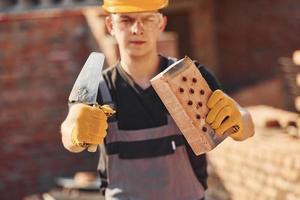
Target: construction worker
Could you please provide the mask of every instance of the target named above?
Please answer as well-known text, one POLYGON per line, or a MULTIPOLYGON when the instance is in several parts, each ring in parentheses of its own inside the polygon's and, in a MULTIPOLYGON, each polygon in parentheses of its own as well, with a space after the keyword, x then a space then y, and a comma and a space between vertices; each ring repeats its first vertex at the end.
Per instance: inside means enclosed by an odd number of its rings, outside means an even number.
MULTIPOLYGON (((116 114, 108 119, 102 110, 97 108, 78 103, 71 106, 67 117, 62 126, 62 141, 66 149, 72 152, 80 152, 86 149, 83 143, 96 145, 100 144, 100 156, 98 169, 100 173, 102 190, 107 200, 141 200, 145 199, 182 200, 197 200, 204 199, 205 194, 207 174, 206 168, 207 164, 205 155, 195 156, 161 101, 151 86, 149 80, 175 61, 159 54, 157 50, 157 42, 167 23, 167 18, 158 11, 168 5, 168 0, 104 0, 103 9, 110 14, 106 19, 106 25, 110 34, 115 37, 119 47, 120 59, 118 63, 104 70, 103 74, 108 93, 99 88, 98 101, 100 105, 113 103, 116 114), (176 144, 175 148, 170 144, 173 140, 176 144)), ((205 67, 197 63, 197 67, 214 92, 210 97, 207 105, 210 110, 205 121, 214 129, 216 134, 222 134, 233 125, 237 125, 241 128, 230 137, 236 140, 244 140, 254 134, 252 119, 248 112, 227 95, 221 91, 218 83, 205 67)))

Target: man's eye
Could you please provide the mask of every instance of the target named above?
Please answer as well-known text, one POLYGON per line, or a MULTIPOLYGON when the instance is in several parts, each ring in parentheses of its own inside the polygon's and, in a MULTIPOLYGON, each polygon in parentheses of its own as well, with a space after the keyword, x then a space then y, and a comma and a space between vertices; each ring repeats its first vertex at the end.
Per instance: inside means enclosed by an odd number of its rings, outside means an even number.
POLYGON ((148 18, 144 19, 144 21, 149 22, 154 22, 155 20, 155 18, 151 17, 152 18, 148 18))
POLYGON ((126 23, 131 21, 128 19, 121 19, 120 21, 126 23))

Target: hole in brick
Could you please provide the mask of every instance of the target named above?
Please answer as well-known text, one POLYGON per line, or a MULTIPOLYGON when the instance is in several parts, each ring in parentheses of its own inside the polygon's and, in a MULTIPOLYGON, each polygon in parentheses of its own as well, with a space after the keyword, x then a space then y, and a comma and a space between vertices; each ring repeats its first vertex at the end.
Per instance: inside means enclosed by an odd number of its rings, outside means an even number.
POLYGON ((206 94, 205 93, 205 92, 202 88, 200 91, 201 96, 202 95, 206 94))
POLYGON ((187 81, 187 79, 184 75, 182 78, 183 81, 187 81))
POLYGON ((201 116, 198 114, 196 114, 196 118, 199 119, 201 119, 201 116))
POLYGON ((188 105, 193 105, 193 103, 190 99, 188 102, 188 105))
POLYGON ((203 125, 202 129, 205 133, 207 130, 208 129, 204 126, 203 125))
POLYGON ((183 88, 179 88, 179 92, 183 93, 184 91, 184 89, 183 88))
POLYGON ((192 94, 194 94, 194 89, 190 88, 189 92, 192 94))
POLYGON ((197 82, 197 79, 196 78, 192 78, 192 82, 195 83, 197 82))

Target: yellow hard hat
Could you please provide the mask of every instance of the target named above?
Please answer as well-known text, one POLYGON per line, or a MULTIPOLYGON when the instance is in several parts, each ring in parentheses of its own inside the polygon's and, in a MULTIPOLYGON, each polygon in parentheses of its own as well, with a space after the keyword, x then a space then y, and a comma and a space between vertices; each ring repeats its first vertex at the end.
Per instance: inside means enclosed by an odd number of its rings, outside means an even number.
POLYGON ((144 12, 158 10, 163 8, 167 6, 168 4, 168 0, 104 0, 104 5, 103 3, 102 7, 106 12, 111 13, 121 13, 140 12, 144 12))

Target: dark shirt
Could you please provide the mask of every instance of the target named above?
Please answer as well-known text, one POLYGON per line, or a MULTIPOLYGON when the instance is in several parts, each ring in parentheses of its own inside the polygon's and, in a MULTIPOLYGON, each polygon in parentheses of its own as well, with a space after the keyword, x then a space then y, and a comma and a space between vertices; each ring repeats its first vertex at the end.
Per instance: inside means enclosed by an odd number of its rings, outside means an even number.
MULTIPOLYGON (((167 124, 167 116, 168 112, 164 105, 155 92, 152 86, 145 89, 143 89, 137 84, 133 80, 122 68, 118 62, 117 64, 109 68, 104 71, 104 78, 107 84, 111 94, 116 107, 117 112, 115 116, 118 122, 119 129, 124 130, 133 130, 150 128, 157 127, 167 124)), ((202 75, 206 80, 208 84, 213 91, 220 88, 220 86, 218 82, 210 72, 202 65, 196 63, 197 66, 202 75)), ((168 67, 168 58, 161 56, 159 69, 162 71, 168 67)), ((101 95, 99 90, 98 95, 98 103, 102 105, 101 95)))
MULTIPOLYGON (((169 114, 164 105, 155 92, 152 86, 145 89, 143 89, 137 84, 133 80, 121 67, 119 62, 117 64, 104 70, 103 75, 110 92, 116 111, 116 115, 108 119, 111 121, 117 120, 119 130, 135 130, 152 128, 162 126, 167 124, 167 115, 169 114)), ((187 154, 188 154, 191 165, 196 176, 205 189, 207 188, 207 163, 205 154, 198 156, 194 154, 190 146, 186 145, 187 154)), ((195 63, 197 67, 207 82, 212 91, 220 88, 220 85, 213 75, 202 65, 196 62, 195 63)), ((161 56, 160 61, 159 71, 162 71, 168 67, 169 59, 165 57, 161 56)), ((99 168, 100 176, 105 178, 105 163, 102 163, 100 156, 99 168)), ((101 105, 103 104, 100 90, 98 93, 97 101, 101 105)))

